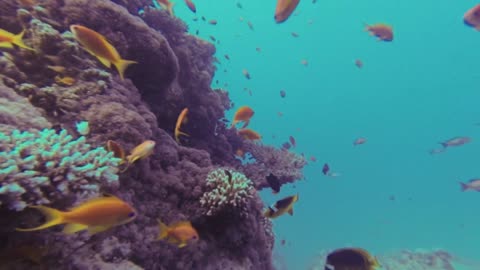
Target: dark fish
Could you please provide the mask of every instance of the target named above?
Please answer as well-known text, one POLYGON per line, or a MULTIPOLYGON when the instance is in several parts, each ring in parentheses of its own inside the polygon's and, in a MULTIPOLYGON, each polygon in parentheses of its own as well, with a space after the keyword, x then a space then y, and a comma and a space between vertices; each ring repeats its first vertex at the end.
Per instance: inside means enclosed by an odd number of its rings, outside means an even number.
POLYGON ((200 18, 204 21, 206 21, 206 18, 203 16, 200 18))
POLYGON ((195 34, 196 32, 196 35, 199 35, 199 30, 196 30, 195 34))
POLYGON ((282 148, 286 150, 289 150, 291 147, 290 143, 286 142, 282 144, 282 148))
POLYGON ((285 98, 286 94, 286 91, 285 90, 281 90, 280 92, 280 96, 283 98, 285 98))
POLYGON ((266 175, 266 179, 268 183, 272 189, 273 193, 275 194, 280 192, 280 189, 281 185, 279 180, 278 177, 271 173, 267 176, 266 175))
POLYGON ((325 175, 328 175, 328 173, 330 169, 328 164, 326 163, 325 163, 322 169, 322 173, 325 175))
POLYGON ((265 217, 271 218, 275 218, 280 216, 286 213, 288 213, 293 216, 293 204, 298 201, 298 193, 297 195, 289 196, 280 200, 279 200, 272 206, 268 207, 264 214, 265 217))
POLYGON ((480 192, 480 179, 472 179, 467 182, 469 183, 465 183, 459 182, 461 186, 461 190, 464 191, 472 190, 475 191, 480 192))
POLYGON ((370 255, 366 250, 358 248, 344 248, 342 249, 338 249, 330 253, 327 257, 326 261, 325 270, 374 270, 375 268, 380 266, 376 258, 370 255))
POLYGON ((443 142, 440 142, 440 143, 444 148, 449 147, 456 146, 460 146, 470 142, 472 140, 468 137, 456 137, 452 138, 443 142))
POLYGON ((253 32, 254 29, 253 24, 249 21, 248 20, 247 24, 251 31, 252 30, 253 32))
POLYGON ((231 183, 232 179, 232 175, 229 170, 224 170, 224 171, 228 178, 228 182, 231 183))
POLYGON ((239 2, 236 3, 237 8, 242 9, 243 7, 241 3, 239 2))
POLYGON ((295 147, 296 147, 296 141, 294 137, 293 136, 289 136, 289 140, 292 146, 295 147))

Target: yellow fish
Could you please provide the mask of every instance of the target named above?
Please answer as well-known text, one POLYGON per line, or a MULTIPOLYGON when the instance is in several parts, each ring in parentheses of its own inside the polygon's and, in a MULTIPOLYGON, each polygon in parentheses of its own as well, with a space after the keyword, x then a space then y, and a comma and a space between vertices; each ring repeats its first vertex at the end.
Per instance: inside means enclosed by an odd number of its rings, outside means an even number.
POLYGON ((64 73, 66 70, 66 68, 62 66, 51 65, 47 65, 47 68, 58 73, 64 73))
POLYGON ((181 248, 185 247, 190 240, 196 241, 199 240, 199 236, 196 230, 189 221, 183 221, 172 224, 168 226, 160 221, 162 220, 158 220, 160 229, 160 233, 157 240, 165 239, 169 242, 176 245, 181 248))
POLYGON ((174 16, 173 8, 175 4, 169 0, 157 0, 157 2, 162 8, 167 10, 170 16, 174 16))
POLYGON ((134 148, 131 152, 126 158, 129 164, 131 164, 140 159, 147 157, 153 153, 154 147, 156 143, 151 140, 147 140, 142 143, 134 148))
POLYGON ((176 139, 177 143, 180 143, 179 136, 181 135, 185 136, 189 136, 188 134, 180 131, 180 128, 182 124, 187 122, 187 120, 188 108, 184 108, 186 109, 183 109, 179 116, 177 120, 175 130, 174 129, 175 141, 176 139))
POLYGON ((101 63, 110 68, 112 64, 116 67, 122 80, 124 79, 124 73, 128 66, 132 64, 136 64, 136 61, 126 60, 122 59, 117 50, 108 42, 104 36, 97 32, 93 30, 83 26, 79 25, 71 25, 70 29, 74 36, 77 41, 84 47, 86 51, 95 56, 101 63))
POLYGON ((325 269, 344 270, 373 270, 380 266, 378 260, 374 257, 367 251, 363 249, 359 248, 341 248, 343 249, 338 249, 330 253, 327 257, 326 262, 325 269))
POLYGON ((9 48, 13 48, 14 46, 12 45, 15 45, 22 48, 34 51, 34 49, 25 45, 23 41, 23 37, 25 33, 25 30, 16 35, 5 30, 1 29, 0 30, 0 47, 9 48))
POLYGON ((56 77, 55 75, 55 82, 61 84, 67 85, 70 86, 74 84, 75 83, 75 79, 71 77, 67 76, 63 77, 61 77, 57 75, 56 77))
POLYGON ((296 195, 287 197, 277 201, 273 206, 267 207, 269 208, 265 211, 264 216, 270 218, 276 218, 286 213, 288 213, 293 216, 293 204, 298 201, 298 194, 296 195))
POLYGON ((16 228, 16 230, 24 232, 42 230, 54 226, 62 224, 67 224, 62 231, 66 234, 71 234, 88 229, 89 233, 93 234, 107 230, 115 226, 125 224, 136 218, 136 211, 127 203, 114 196, 109 196, 92 199, 70 210, 65 212, 45 206, 30 206, 28 207, 37 209, 43 213, 47 220, 44 224, 33 228, 16 228))

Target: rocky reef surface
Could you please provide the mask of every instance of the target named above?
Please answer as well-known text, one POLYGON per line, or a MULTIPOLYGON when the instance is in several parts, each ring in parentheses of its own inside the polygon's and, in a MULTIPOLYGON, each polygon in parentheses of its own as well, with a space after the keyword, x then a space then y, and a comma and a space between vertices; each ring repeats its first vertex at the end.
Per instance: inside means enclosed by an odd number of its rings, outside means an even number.
POLYGON ((151 1, 63 0, 24 1, 0 0, 0 27, 12 33, 25 31, 24 42, 35 50, 3 49, 0 64, 0 159, 16 161, 0 168, 0 269, 250 269, 272 269, 272 252, 274 240, 271 222, 262 215, 263 204, 256 191, 267 186, 265 176, 274 172, 283 184, 303 178, 302 169, 306 163, 302 157, 285 150, 246 141, 226 125, 225 111, 233 107, 227 91, 210 87, 215 70, 214 61, 215 48, 211 43, 188 34, 186 25, 166 12, 153 7, 151 1), (42 223, 42 216, 36 211, 24 207, 28 204, 43 204, 63 210, 104 192, 116 195, 134 207, 139 214, 133 222, 90 236, 86 233, 65 236, 58 227, 34 232, 15 232, 16 227, 32 227, 42 223), (107 68, 77 44, 69 28, 73 24, 80 24, 101 33, 113 44, 123 58, 139 62, 127 68, 125 81, 120 78, 116 70, 107 68), (114 140, 129 150, 147 139, 157 142, 153 155, 136 163, 124 173, 115 167, 118 163, 102 150, 108 140, 114 140), (188 219, 198 231, 201 240, 182 249, 163 241, 156 241, 159 218, 167 224, 188 219), (242 188, 215 190, 211 183, 225 182, 224 174, 214 172, 222 168, 230 170, 239 180, 242 188), (177 143, 172 136, 177 118, 184 107, 189 109, 189 122, 181 128, 190 135, 177 143), (251 154, 252 161, 245 165, 235 154, 239 148, 251 154), (89 134, 78 134, 75 124, 81 121, 89 122, 89 134), (40 152, 29 140, 51 139, 40 152), (23 258, 2 258, 1 254, 13 254, 15 249, 23 258), (18 137, 22 139, 22 151, 16 151, 18 137), (90 153, 100 153, 102 162, 90 153), (59 77, 68 77, 71 81, 61 81, 59 77), (221 178, 207 181, 207 176, 221 178))
MULTIPOLYGON (((380 254, 376 256, 381 266, 377 270, 471 270, 480 269, 480 262, 474 262, 457 257, 444 250, 436 250, 419 249, 415 250, 402 250, 385 254, 380 254)), ((329 252, 323 250, 314 260, 309 270, 324 270, 325 261, 329 252)))

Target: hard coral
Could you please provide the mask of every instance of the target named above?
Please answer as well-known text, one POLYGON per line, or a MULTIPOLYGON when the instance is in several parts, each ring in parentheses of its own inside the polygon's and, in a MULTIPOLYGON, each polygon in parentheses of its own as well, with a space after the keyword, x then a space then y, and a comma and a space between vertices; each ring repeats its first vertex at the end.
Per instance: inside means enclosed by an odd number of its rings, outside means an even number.
POLYGON ((254 181, 257 189, 260 189, 269 186, 265 177, 271 173, 277 176, 281 184, 290 183, 303 178, 302 168, 307 164, 305 158, 299 155, 289 151, 275 148, 270 146, 266 146, 249 142, 244 142, 243 147, 244 151, 250 153, 255 161, 244 165, 242 170, 248 177, 254 181))
POLYGON ((249 199, 253 196, 255 190, 251 181, 244 174, 227 169, 219 168, 210 172, 207 176, 207 186, 212 189, 205 193, 200 200, 201 205, 205 208, 206 216, 216 215, 215 214, 230 207, 236 209, 240 209, 240 214, 245 215, 247 211, 246 207, 249 199))
POLYGON ((107 151, 101 147, 93 149, 86 141, 85 137, 81 137, 75 140, 63 129, 58 135, 54 129, 45 129, 39 132, 22 132, 15 130, 10 133, 0 133, 0 204, 6 205, 9 209, 19 211, 24 209, 27 204, 49 204, 53 200, 75 193, 93 193, 98 192, 101 185, 114 186, 118 184, 117 167, 120 159, 114 158, 112 153, 107 151))

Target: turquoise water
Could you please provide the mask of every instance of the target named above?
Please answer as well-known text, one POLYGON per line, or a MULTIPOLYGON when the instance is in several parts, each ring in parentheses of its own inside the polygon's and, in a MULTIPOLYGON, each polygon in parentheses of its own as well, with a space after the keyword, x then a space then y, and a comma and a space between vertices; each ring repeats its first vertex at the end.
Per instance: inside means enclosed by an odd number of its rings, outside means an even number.
POLYGON ((241 0, 244 9, 237 8, 235 1, 200 1, 196 2, 198 16, 217 20, 218 24, 214 26, 202 21, 193 22, 194 16, 180 0, 175 8, 176 15, 187 22, 192 33, 199 29, 199 35, 207 40, 211 34, 221 43, 217 45, 218 69, 212 87, 226 87, 236 105, 250 105, 255 111, 250 127, 262 134, 264 143, 280 146, 291 135, 296 138, 297 146, 293 151, 316 157, 318 161, 306 167, 306 179, 296 183, 296 188, 283 186, 280 195, 273 196, 268 189, 262 192, 265 203, 269 204, 282 197, 298 192, 300 196, 293 217, 283 216, 273 221, 278 240, 286 239, 287 246, 277 245, 277 250, 285 259, 290 269, 305 269, 318 250, 354 245, 366 248, 375 253, 405 248, 444 248, 459 256, 477 259, 480 243, 478 207, 480 196, 477 192, 460 192, 458 181, 480 177, 478 156, 480 127, 474 124, 480 121, 479 111, 480 89, 479 53, 480 33, 463 24, 463 14, 475 5, 477 1, 413 0, 397 1, 377 0, 353 1, 337 0, 301 1, 294 16, 281 25, 272 20, 276 1, 241 0), (372 24, 381 22, 392 24, 396 38, 391 43, 379 42, 364 31, 364 23, 372 24), (431 156, 428 150, 439 147, 437 143, 455 136, 470 136, 472 143, 431 156), (342 176, 329 179, 320 173, 325 161, 342 176), (354 147, 351 142, 358 137, 366 137, 368 143, 354 147), (355 59, 362 59, 364 66, 361 70, 354 65, 355 59), (252 80, 247 80, 242 74, 243 68, 249 71, 252 80), (288 93, 283 100, 278 93, 283 89, 288 93), (247 20, 252 22, 255 31, 248 29, 247 20), (302 58, 308 60, 308 67, 301 64, 302 58), (299 33, 299 38, 292 37, 291 32, 299 33), (244 91, 245 87, 251 89, 252 95, 244 91), (223 54, 228 54, 232 60, 227 61, 223 54))

